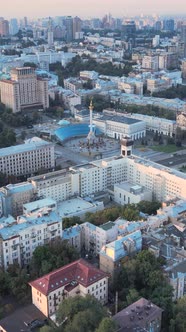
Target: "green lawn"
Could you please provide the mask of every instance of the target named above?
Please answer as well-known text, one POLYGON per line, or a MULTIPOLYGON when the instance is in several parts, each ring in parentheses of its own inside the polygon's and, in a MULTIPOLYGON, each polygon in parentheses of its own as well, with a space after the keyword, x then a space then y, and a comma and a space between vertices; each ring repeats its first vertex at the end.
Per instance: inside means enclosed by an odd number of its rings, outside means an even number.
POLYGON ((178 147, 172 144, 168 145, 161 145, 151 146, 150 148, 155 151, 167 153, 172 153, 185 149, 185 147, 178 147))

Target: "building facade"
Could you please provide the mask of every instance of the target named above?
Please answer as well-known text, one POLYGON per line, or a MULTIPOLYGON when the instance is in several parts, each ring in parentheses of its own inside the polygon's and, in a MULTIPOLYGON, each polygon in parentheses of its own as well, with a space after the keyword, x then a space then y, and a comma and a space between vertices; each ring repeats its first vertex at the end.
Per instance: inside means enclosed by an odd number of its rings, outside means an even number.
POLYGON ((89 294, 92 295, 103 304, 106 304, 108 300, 108 275, 102 271, 96 268, 82 259, 81 259, 65 266, 46 275, 30 283, 32 291, 32 302, 45 316, 49 317, 56 312, 59 307, 60 303, 62 303, 64 299, 78 295, 83 296, 83 297, 89 294))
POLYGON ((61 219, 55 212, 44 209, 37 214, 33 214, 29 216, 25 216, 25 215, 17 217, 17 220, 11 217, 0 219, 0 247, 1 267, 6 270, 10 264, 19 264, 20 266, 24 266, 28 264, 36 247, 44 245, 57 238, 62 236, 62 223, 61 219))
POLYGON ((41 107, 45 109, 49 107, 48 86, 48 80, 37 76, 34 68, 28 67, 21 68, 15 68, 11 70, 11 80, 0 80, 0 84, 1 102, 8 108, 12 109, 13 113, 19 112, 27 108, 37 107, 41 107))
POLYGON ((121 267, 121 260, 125 258, 133 256, 133 255, 142 250, 142 235, 140 230, 139 230, 122 237, 120 237, 116 240, 112 242, 105 245, 101 250, 99 256, 99 261, 100 269, 108 273, 113 277, 115 272, 119 271, 121 267))
POLYGON ((32 174, 41 169, 46 169, 50 170, 55 167, 54 152, 54 145, 38 138, 33 138, 22 144, 18 145, 0 149, 0 172, 1 172, 7 175, 11 175, 20 176, 32 174))

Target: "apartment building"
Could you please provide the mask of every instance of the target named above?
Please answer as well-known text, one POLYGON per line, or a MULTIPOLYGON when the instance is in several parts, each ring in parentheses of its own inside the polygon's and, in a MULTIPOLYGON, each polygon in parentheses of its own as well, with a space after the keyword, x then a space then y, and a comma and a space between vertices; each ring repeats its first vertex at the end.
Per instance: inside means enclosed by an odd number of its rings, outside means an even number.
POLYGON ((19 176, 32 174, 41 169, 50 169, 54 168, 55 164, 54 155, 54 145, 39 138, 35 137, 31 138, 33 139, 28 140, 23 144, 18 145, 0 149, 0 172, 1 172, 7 175, 12 175, 19 176))
POLYGON ((120 237, 114 241, 103 246, 101 250, 99 255, 99 259, 100 269, 108 273, 113 277, 115 272, 119 270, 121 266, 121 260, 128 257, 133 255, 142 250, 142 235, 140 230, 139 230, 122 237, 120 237))
POLYGON ((159 56, 157 55, 146 55, 143 57, 142 64, 142 68, 146 70, 154 72, 158 71, 159 67, 159 56))
POLYGON ((182 112, 177 112, 176 118, 176 122, 177 126, 181 128, 182 130, 186 130, 186 112, 184 111, 182 112))
POLYGON ((168 279, 170 284, 173 288, 173 301, 175 301, 178 299, 183 297, 186 293, 186 260, 181 261, 183 262, 178 262, 176 263, 172 266, 166 268, 165 271, 165 272, 168 277, 168 279))
POLYGON ((31 287, 32 293, 32 302, 45 316, 49 317, 56 312, 59 307, 60 303, 62 303, 64 299, 78 295, 85 296, 89 294, 94 296, 97 299, 103 304, 107 303, 108 299, 108 275, 104 272, 95 267, 84 260, 80 259, 54 271, 44 276, 29 283, 31 287))
POLYGON ((34 177, 28 178, 28 181, 34 186, 37 193, 38 197, 49 197, 53 199, 58 202, 67 200, 69 198, 79 193, 79 183, 76 175, 66 170, 61 170, 55 172, 39 175, 34 177))
POLYGON ((13 113, 19 112, 27 108, 40 107, 44 108, 44 109, 49 107, 48 86, 48 79, 37 77, 36 73, 34 68, 28 67, 24 67, 20 68, 15 68, 11 70, 11 80, 0 80, 0 84, 1 102, 8 108, 12 109, 13 113))
POLYGON ((108 243, 113 241, 116 240, 118 233, 118 225, 115 223, 110 221, 105 224, 98 226, 96 226, 88 222, 86 222, 81 225, 80 224, 81 230, 81 243, 82 247, 85 251, 90 253, 92 255, 98 255, 102 247, 108 243))
POLYGON ((166 79, 158 78, 150 78, 152 79, 147 79, 147 89, 151 94, 157 92, 165 90, 171 87, 172 87, 172 82, 170 78, 164 78, 166 79))
POLYGON ((62 223, 61 218, 57 215, 55 211, 52 211, 44 209, 43 211, 40 210, 38 214, 33 214, 29 216, 25 216, 25 215, 17 217, 17 220, 11 217, 0 219, 0 248, 1 266, 6 270, 10 264, 18 264, 21 266, 28 264, 36 247, 43 245, 58 237, 62 237, 62 223))
POLYGON ((118 331, 121 332, 130 332, 134 331, 145 332, 160 332, 161 330, 162 314, 163 310, 161 308, 149 301, 144 298, 140 298, 139 300, 133 303, 113 316, 112 318, 116 323, 118 327, 118 331))
POLYGON ((0 199, 2 203, 3 208, 2 209, 2 215, 6 216, 11 215, 15 217, 22 214, 23 212, 23 204, 27 203, 33 200, 36 196, 36 192, 34 187, 31 183, 25 182, 21 182, 23 183, 14 184, 10 184, 4 187, 0 188, 0 192, 1 194, 0 199))

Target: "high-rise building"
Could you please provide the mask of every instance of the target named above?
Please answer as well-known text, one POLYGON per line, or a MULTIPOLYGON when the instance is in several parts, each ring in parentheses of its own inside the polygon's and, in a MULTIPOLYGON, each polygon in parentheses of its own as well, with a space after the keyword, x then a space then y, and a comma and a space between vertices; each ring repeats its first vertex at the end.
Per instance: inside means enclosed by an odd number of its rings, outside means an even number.
POLYGON ((9 24, 8 20, 3 20, 5 19, 1 17, 0 20, 0 36, 4 36, 2 37, 6 36, 5 37, 9 35, 9 24))
POLYGON ((129 48, 131 48, 135 46, 136 28, 135 22, 133 21, 127 20, 123 25, 122 23, 121 32, 121 40, 122 40, 129 43, 129 48))
POLYGON ((76 17, 73 18, 73 39, 79 39, 78 36, 81 31, 82 22, 80 18, 76 16, 76 17))
POLYGON ((53 25, 52 20, 49 16, 48 27, 48 45, 50 48, 53 44, 54 40, 53 25))
POLYGON ((12 18, 10 21, 10 34, 13 35, 14 35, 19 31, 17 19, 16 18, 12 18))
POLYGON ((37 77, 36 73, 34 68, 28 67, 21 68, 15 68, 11 70, 11 80, 0 80, 0 86, 1 102, 5 104, 7 107, 11 108, 14 113, 19 112, 24 109, 32 107, 43 107, 44 109, 49 106, 48 87, 48 79, 37 77))
POLYGON ((72 41, 73 39, 73 18, 71 16, 67 16, 65 21, 66 33, 66 41, 67 43, 72 41))
POLYGON ((184 56, 186 56, 186 24, 185 24, 181 26, 181 39, 184 44, 184 56))
POLYGON ((163 30, 170 31, 174 31, 174 20, 173 19, 169 19, 167 20, 163 20, 163 30))

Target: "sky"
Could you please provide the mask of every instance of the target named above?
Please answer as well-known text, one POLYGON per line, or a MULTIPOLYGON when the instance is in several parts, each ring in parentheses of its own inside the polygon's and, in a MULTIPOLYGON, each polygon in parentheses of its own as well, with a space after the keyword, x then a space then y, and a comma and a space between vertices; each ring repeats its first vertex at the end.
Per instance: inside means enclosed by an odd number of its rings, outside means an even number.
POLYGON ((186 0, 180 0, 173 1, 169 0, 138 0, 4 0, 1 4, 1 16, 5 18, 10 18, 15 17, 20 18, 26 16, 32 18, 36 17, 61 16, 71 15, 74 16, 76 15, 82 18, 95 17, 100 17, 109 12, 115 17, 138 15, 142 13, 147 14, 164 14, 170 15, 182 13, 182 14, 186 14, 186 0))

